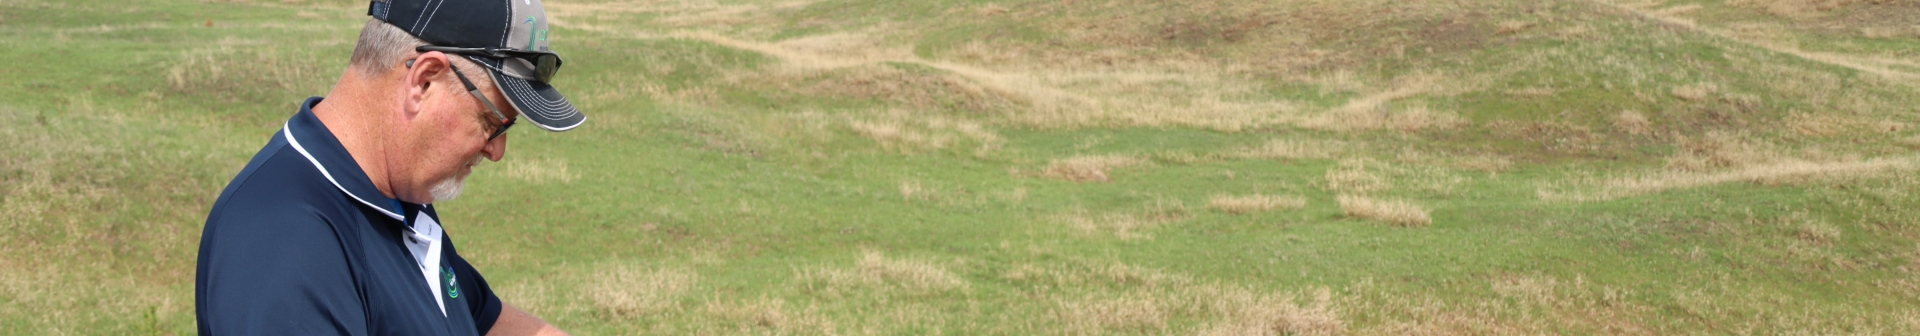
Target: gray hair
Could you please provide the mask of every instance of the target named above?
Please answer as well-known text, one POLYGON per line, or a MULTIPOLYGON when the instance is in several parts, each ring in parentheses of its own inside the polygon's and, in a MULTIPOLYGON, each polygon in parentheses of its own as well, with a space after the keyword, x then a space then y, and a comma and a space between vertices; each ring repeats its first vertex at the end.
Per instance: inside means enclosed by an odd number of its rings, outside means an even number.
MULTIPOLYGON (((401 62, 412 58, 416 54, 415 47, 429 44, 399 28, 378 19, 370 19, 363 27, 350 58, 349 68, 371 78, 382 75, 400 66, 401 62)), ((483 75, 488 71, 462 57, 455 56, 448 58, 474 81, 475 85, 483 87, 491 85, 491 76, 483 75)))

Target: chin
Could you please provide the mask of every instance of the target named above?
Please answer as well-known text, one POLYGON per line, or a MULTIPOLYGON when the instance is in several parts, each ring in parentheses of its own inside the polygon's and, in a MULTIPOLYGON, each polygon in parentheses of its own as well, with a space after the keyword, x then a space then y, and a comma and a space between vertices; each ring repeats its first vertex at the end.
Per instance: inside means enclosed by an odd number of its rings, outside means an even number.
POLYGON ((461 195, 463 187, 464 178, 458 177, 453 178, 449 178, 431 187, 429 191, 434 202, 449 201, 454 199, 461 195))

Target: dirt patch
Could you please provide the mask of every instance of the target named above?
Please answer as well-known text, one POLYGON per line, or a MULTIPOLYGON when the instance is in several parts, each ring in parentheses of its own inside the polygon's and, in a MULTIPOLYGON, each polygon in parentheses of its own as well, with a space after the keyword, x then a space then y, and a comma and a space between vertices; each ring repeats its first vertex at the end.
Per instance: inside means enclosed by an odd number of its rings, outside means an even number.
MULTIPOLYGON (((1423 42, 1417 46, 1427 53, 1441 52, 1450 52, 1479 49, 1488 42, 1491 36, 1488 32, 1494 30, 1488 21, 1489 15, 1477 12, 1458 13, 1439 21, 1421 26, 1416 33, 1423 42)), ((1517 27, 1512 29, 1502 28, 1516 32, 1525 27, 1517 27)))
MULTIPOLYGON (((1756 9, 1775 16, 1796 19, 1813 19, 1823 17, 1838 12, 1851 12, 1879 10, 1887 8, 1912 7, 1913 2, 1898 0, 1737 0, 1729 2, 1731 5, 1756 9)), ((1911 16, 1907 16, 1907 22, 1911 24, 1911 16)))
POLYGON ((1836 11, 1834 15, 1818 20, 1818 26, 1826 28, 1835 33, 1849 33, 1871 38, 1920 38, 1920 23, 1914 19, 1920 17, 1920 1, 1872 0, 1861 1, 1836 11))

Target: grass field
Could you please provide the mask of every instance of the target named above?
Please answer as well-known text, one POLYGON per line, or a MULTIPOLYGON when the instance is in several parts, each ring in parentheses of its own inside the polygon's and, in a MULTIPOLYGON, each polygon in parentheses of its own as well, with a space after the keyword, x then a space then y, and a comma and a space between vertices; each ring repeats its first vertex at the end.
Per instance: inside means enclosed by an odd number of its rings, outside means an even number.
MULTIPOLYGON (((557 83, 593 120, 572 133, 513 131, 507 159, 478 168, 463 198, 439 205, 449 232, 504 299, 576 334, 951 334, 1458 335, 1513 334, 1920 334, 1920 61, 1920 2, 1912 0, 1268 0, 1264 1, 1030 0, 552 0, 553 46, 569 60, 557 83)), ((324 93, 343 69, 366 7, 359 1, 0 0, 0 212, 0 334, 192 334, 194 255, 204 214, 223 186, 305 97, 324 93)))

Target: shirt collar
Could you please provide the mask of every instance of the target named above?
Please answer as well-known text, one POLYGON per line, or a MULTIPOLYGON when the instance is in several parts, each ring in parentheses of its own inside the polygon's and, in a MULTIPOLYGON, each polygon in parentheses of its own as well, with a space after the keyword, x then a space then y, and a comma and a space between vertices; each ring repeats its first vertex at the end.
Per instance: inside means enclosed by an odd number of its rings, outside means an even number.
POLYGON ((387 198, 373 184, 351 155, 345 149, 338 140, 314 114, 311 109, 321 101, 323 97, 310 97, 300 105, 299 111, 286 122, 282 131, 288 143, 314 165, 322 175, 349 197, 366 207, 396 220, 407 220, 404 216, 389 208, 387 198))

